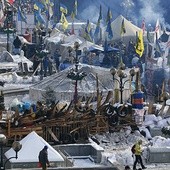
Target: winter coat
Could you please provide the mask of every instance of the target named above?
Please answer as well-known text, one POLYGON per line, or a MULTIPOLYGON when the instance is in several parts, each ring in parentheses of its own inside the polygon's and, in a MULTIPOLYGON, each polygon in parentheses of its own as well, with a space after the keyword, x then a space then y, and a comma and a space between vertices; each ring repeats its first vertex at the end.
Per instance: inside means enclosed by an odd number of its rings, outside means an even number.
POLYGON ((44 165, 49 164, 48 158, 48 154, 46 149, 42 149, 39 154, 39 158, 38 156, 39 160, 39 161, 42 165, 43 167, 43 165, 46 166, 44 165))
POLYGON ((137 143, 136 142, 135 149, 135 155, 141 155, 142 151, 141 144, 137 143))

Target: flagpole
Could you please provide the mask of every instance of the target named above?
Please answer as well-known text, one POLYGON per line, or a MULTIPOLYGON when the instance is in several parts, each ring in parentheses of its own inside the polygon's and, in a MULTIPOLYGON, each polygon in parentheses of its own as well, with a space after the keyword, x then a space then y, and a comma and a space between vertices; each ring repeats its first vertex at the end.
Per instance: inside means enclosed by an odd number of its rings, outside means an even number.
POLYGON ((58 22, 60 22, 61 15, 60 8, 60 2, 61 4, 60 0, 58 0, 58 22))
POLYGON ((22 20, 21 23, 21 36, 23 34, 22 30, 23 30, 22 20))

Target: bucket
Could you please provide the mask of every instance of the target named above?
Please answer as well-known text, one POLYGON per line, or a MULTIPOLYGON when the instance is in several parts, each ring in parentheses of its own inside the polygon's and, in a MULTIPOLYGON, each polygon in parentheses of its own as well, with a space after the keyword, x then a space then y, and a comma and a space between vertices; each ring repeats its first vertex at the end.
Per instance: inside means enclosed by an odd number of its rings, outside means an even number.
POLYGON ((143 109, 143 92, 137 92, 133 94, 132 95, 132 107, 136 109, 143 109))

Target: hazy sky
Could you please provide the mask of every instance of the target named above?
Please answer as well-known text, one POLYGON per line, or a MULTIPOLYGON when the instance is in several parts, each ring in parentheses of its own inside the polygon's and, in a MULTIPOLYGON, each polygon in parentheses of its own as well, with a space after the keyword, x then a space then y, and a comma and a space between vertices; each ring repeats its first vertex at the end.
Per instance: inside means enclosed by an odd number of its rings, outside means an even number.
MULTIPOLYGON (((82 20, 86 20, 88 19, 92 22, 97 22, 98 17, 99 13, 99 8, 102 4, 103 20, 105 20, 108 7, 111 9, 113 18, 114 20, 118 15, 122 15, 133 22, 135 24, 139 26, 141 26, 143 18, 144 20, 145 18, 146 25, 151 24, 154 28, 155 26, 156 21, 159 17, 160 20, 162 25, 165 25, 170 27, 170 19, 168 16, 168 14, 170 10, 169 8, 170 4, 170 0, 77 0, 78 2, 78 17, 84 19, 82 20)), ((74 3, 74 0, 61 0, 61 3, 65 3, 64 4, 69 6, 69 10, 71 11, 74 3)))

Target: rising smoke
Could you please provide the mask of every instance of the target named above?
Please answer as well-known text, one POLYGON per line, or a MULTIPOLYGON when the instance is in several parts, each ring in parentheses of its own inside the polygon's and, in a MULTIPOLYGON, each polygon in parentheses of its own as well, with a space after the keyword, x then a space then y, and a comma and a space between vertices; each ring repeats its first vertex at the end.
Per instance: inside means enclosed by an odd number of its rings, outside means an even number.
POLYGON ((127 19, 132 21, 137 26, 141 27, 142 21, 144 18, 147 27, 150 23, 154 29, 156 22, 156 20, 159 18, 161 25, 168 27, 170 26, 165 22, 165 18, 166 10, 162 7, 163 1, 164 0, 90 0, 84 1, 79 3, 79 11, 80 11, 79 15, 82 20, 87 20, 88 18, 91 22, 96 23, 98 18, 100 5, 102 5, 103 21, 104 19, 105 21, 108 8, 109 7, 111 8, 113 20, 120 14, 127 18, 127 19))
POLYGON ((140 10, 139 11, 140 16, 144 19, 145 19, 146 25, 146 26, 150 24, 154 29, 156 21, 158 19, 159 19, 162 26, 166 25, 164 15, 165 15, 165 11, 161 6, 161 0, 139 0, 139 2, 141 6, 140 10))

